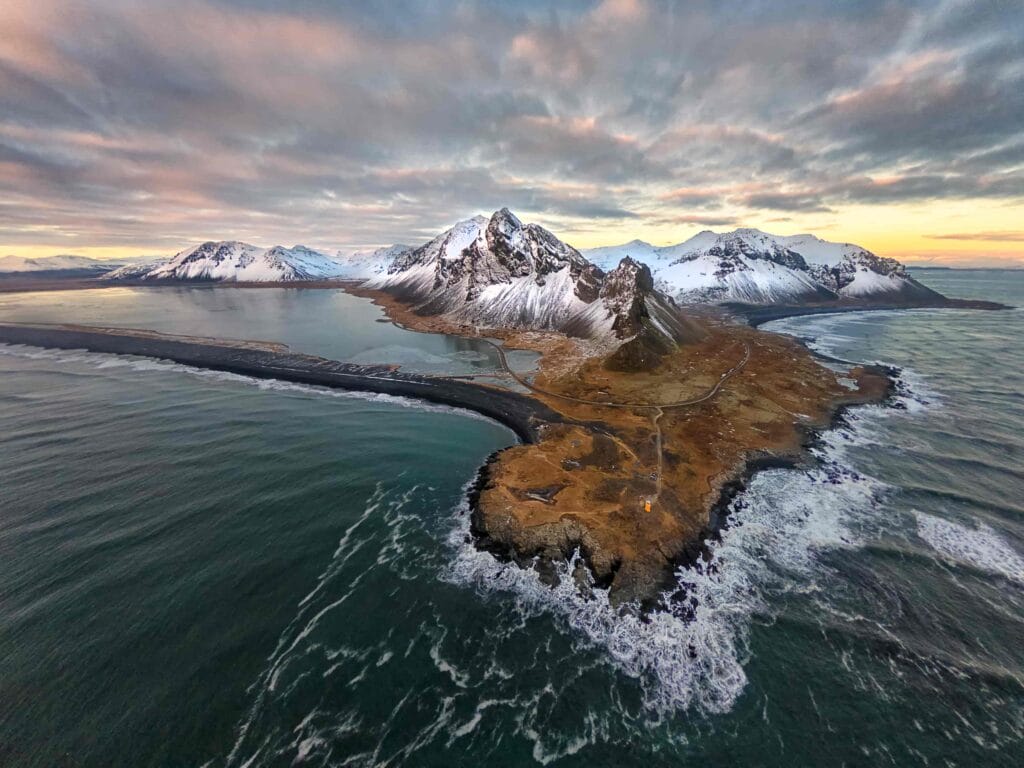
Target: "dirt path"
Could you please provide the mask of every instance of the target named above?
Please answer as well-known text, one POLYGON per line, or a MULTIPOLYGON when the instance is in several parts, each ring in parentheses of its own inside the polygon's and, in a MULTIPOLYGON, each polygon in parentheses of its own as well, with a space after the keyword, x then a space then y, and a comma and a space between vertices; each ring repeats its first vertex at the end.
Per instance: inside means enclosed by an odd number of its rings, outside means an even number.
POLYGON ((666 408, 681 408, 696 405, 712 398, 719 392, 727 380, 742 369, 749 361, 751 350, 748 342, 743 341, 744 353, 741 359, 733 366, 721 375, 718 381, 705 393, 697 397, 686 400, 661 404, 641 403, 620 403, 588 400, 547 391, 537 387, 513 370, 508 364, 503 347, 490 341, 483 339, 496 350, 503 369, 517 382, 531 391, 541 395, 565 400, 586 405, 617 408, 652 409, 652 426, 655 436, 657 463, 655 475, 656 486, 654 494, 648 501, 652 510, 660 497, 662 486, 664 459, 663 450, 663 435, 660 422, 666 408))
POLYGON ((656 489, 654 494, 650 501, 652 508, 660 496, 662 486, 663 468, 663 437, 660 425, 660 420, 664 414, 664 410, 658 406, 655 413, 652 418, 652 423, 655 430, 656 440, 656 453, 658 462, 656 472, 656 489))
POLYGON ((688 400, 657 404, 653 403, 623 403, 589 400, 552 392, 537 387, 513 370, 508 364, 503 348, 499 345, 485 339, 481 340, 489 344, 496 350, 503 368, 517 383, 538 394, 591 406, 622 408, 673 408, 691 406, 705 401, 716 395, 726 380, 745 366, 750 356, 750 348, 747 342, 743 340, 744 355, 738 363, 721 375, 719 381, 703 395, 688 400))

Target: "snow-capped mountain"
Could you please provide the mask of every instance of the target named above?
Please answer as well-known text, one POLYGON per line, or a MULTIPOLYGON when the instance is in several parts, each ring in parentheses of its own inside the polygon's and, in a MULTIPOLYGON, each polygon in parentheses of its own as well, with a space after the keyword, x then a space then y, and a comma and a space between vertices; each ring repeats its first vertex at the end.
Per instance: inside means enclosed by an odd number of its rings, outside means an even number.
POLYGON ((341 269, 340 277, 347 279, 368 279, 386 273, 396 257, 412 249, 411 246, 396 244, 367 251, 358 251, 347 254, 339 251, 335 258, 341 269))
POLYGON ((895 260, 879 257, 857 245, 824 241, 812 235, 775 236, 756 229, 738 229, 727 233, 702 232, 681 244, 659 247, 640 241, 583 251, 599 266, 627 256, 639 259, 651 267, 657 287, 682 302, 737 302, 764 304, 841 300, 899 301, 930 300, 940 297, 907 274, 904 266, 895 260))
POLYGON ((130 265, 105 275, 106 279, 213 281, 228 282, 283 282, 337 278, 343 273, 342 267, 327 255, 299 245, 290 248, 275 246, 266 249, 235 241, 205 242, 204 244, 180 252, 169 259, 143 265, 130 265))
POLYGON ((385 273, 369 279, 364 286, 388 292, 411 305, 422 315, 444 315, 455 321, 485 327, 507 327, 560 330, 583 338, 629 338, 645 330, 675 338, 675 311, 668 299, 654 291, 649 269, 627 259, 607 275, 571 247, 537 224, 524 224, 505 207, 489 217, 478 216, 458 223, 423 246, 399 253, 385 273))
POLYGON ((158 267, 165 265, 171 260, 171 257, 160 257, 146 259, 124 265, 103 275, 101 279, 108 280, 129 280, 144 279, 147 275, 158 267))
POLYGON ((15 273, 69 271, 79 271, 100 273, 108 271, 125 262, 122 261, 102 261, 86 257, 73 255, 61 255, 46 257, 32 258, 9 255, 0 258, 0 273, 15 273))

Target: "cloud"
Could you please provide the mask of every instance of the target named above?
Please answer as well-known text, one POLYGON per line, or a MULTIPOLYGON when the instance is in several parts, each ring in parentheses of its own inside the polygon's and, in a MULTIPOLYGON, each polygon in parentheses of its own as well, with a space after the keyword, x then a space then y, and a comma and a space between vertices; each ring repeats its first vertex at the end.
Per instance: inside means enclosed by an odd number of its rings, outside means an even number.
POLYGON ((667 218, 664 222, 676 225, 696 225, 709 227, 720 226, 729 226, 737 224, 737 219, 731 216, 717 215, 685 214, 667 218))
POLYGON ((930 235, 925 236, 931 239, 971 241, 1010 242, 1024 242, 1024 231, 991 231, 987 232, 959 233, 953 233, 930 235))
POLYGON ((958 2, 894 3, 882 0, 835 4, 739 0, 723 3, 673 4, 640 0, 423 3, 401 0, 386 5, 258 0, 93 0, 8 0, 0 9, 0 243, 134 244, 147 251, 198 238, 235 236, 270 241, 301 240, 326 247, 413 240, 467 215, 506 205, 580 231, 589 219, 643 226, 724 225, 784 212, 794 216, 840 212, 842 207, 942 200, 1024 200, 1024 6, 958 2))
POLYGON ((832 212, 832 209, 822 203, 821 198, 812 193, 797 193, 776 192, 772 193, 760 193, 748 195, 740 199, 745 207, 757 209, 766 209, 776 211, 832 212))

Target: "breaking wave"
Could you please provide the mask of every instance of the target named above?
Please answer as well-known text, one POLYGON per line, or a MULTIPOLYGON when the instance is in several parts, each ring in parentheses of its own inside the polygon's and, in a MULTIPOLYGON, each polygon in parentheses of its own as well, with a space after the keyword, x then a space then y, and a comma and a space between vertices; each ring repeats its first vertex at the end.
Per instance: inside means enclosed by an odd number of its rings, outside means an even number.
POLYGON ((915 510, 918 535, 934 549, 950 560, 1024 584, 1024 557, 1013 549, 1007 540, 985 523, 980 523, 974 528, 915 510))
POLYGON ((747 686, 745 664, 749 656, 749 633, 753 618, 772 618, 773 596, 792 590, 811 589, 819 575, 828 568, 819 554, 863 545, 889 489, 885 483, 855 470, 849 449, 878 442, 878 423, 900 413, 913 415, 935 403, 936 396, 916 373, 905 369, 898 374, 896 394, 888 405, 861 407, 847 414, 840 426, 823 434, 811 452, 816 461, 805 469, 774 469, 757 473, 729 507, 728 522, 719 539, 706 542, 711 559, 692 568, 681 568, 676 574, 678 585, 685 588, 685 604, 641 618, 612 606, 607 591, 595 588, 590 600, 580 594, 571 576, 578 559, 560 566, 558 587, 544 585, 535 571, 500 562, 472 546, 466 507, 461 508, 448 538, 457 554, 445 577, 456 583, 469 584, 483 593, 499 592, 512 595, 525 612, 547 611, 558 618, 583 644, 603 650, 614 667, 640 682, 645 706, 657 713, 692 709, 709 714, 729 711, 747 686))
POLYGON ((746 687, 749 629, 754 616, 770 616, 772 595, 809 584, 816 570, 824 567, 817 556, 821 551, 860 546, 859 521, 870 516, 885 497, 886 484, 852 470, 845 461, 847 448, 862 441, 856 425, 868 416, 855 416, 846 429, 828 433, 813 451, 819 464, 806 470, 776 469, 758 473, 730 507, 729 524, 718 541, 708 541, 711 559, 704 565, 677 571, 678 584, 686 588, 686 604, 642 618, 611 606, 607 591, 595 589, 591 600, 580 595, 571 576, 577 560, 560 566, 560 583, 554 589, 542 583, 535 571, 499 562, 470 543, 467 509, 461 509, 448 540, 457 553, 446 578, 472 586, 483 592, 510 593, 527 612, 549 611, 567 625, 585 644, 603 649, 614 666, 641 683, 645 706, 660 713, 693 708, 706 714, 729 711, 746 687))
MULTIPOLYGON (((757 473, 729 507, 728 524, 717 540, 707 541, 710 557, 704 564, 677 571, 678 585, 685 588, 685 603, 642 617, 612 606, 607 591, 594 588, 589 599, 580 594, 571 575, 578 559, 560 565, 560 584, 553 588, 541 582, 537 572, 499 561, 473 545, 465 500, 455 512, 446 538, 454 556, 441 575, 447 581, 512 598, 523 616, 544 612, 559 620, 575 643, 600 650, 609 664, 639 683, 644 706, 656 716, 686 709, 708 714, 730 711, 747 686, 750 630, 755 618, 772 618, 774 596, 793 590, 809 589, 828 567, 819 556, 823 552, 860 546, 864 540, 863 527, 886 497, 887 485, 852 468, 848 449, 873 442, 874 424, 898 412, 918 412, 936 400, 924 381, 906 369, 899 376, 896 404, 901 407, 866 406, 848 414, 843 425, 824 434, 811 451, 817 461, 806 469, 773 469, 757 473)), ((384 402, 427 411, 455 412, 484 420, 477 414, 400 397, 334 390, 205 370, 160 360, 0 345, 0 353, 144 371, 173 371, 273 390, 384 402)), ((251 749, 249 727, 257 717, 263 697, 274 692, 280 671, 319 620, 322 612, 306 613, 345 558, 344 540, 318 586, 300 603, 299 612, 274 654, 264 677, 254 686, 257 699, 249 719, 242 724, 229 764, 251 749)), ((569 743, 553 753, 537 735, 535 760, 544 762, 584 746, 569 743)), ((438 657, 434 663, 458 685, 460 672, 438 657)), ((386 501, 378 491, 355 528, 386 501)), ((307 738, 299 751, 315 750, 316 740, 307 738)), ((409 498, 404 495, 392 511, 397 512, 409 498)), ((321 609, 331 610, 338 604, 333 601, 321 609)), ((476 727, 472 720, 459 727, 476 727)))

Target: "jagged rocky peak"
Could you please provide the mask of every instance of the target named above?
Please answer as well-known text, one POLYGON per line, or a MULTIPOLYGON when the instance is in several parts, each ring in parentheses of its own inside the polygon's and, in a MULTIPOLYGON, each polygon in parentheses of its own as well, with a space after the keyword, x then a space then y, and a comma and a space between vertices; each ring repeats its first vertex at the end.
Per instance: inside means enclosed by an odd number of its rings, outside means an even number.
MULTIPOLYGON (((510 327, 561 330, 569 334, 591 338, 622 339, 639 332, 648 303, 656 293, 650 271, 634 259, 626 259, 608 275, 572 247, 541 226, 523 222, 505 207, 486 217, 476 217, 460 222, 428 243, 397 257, 386 274, 367 281, 367 287, 382 289, 411 304, 421 314, 444 314, 459 322, 488 327, 510 327)), ((660 297, 654 300, 663 304, 667 299, 660 297)))
POLYGON ((616 268, 606 275, 600 290, 600 296, 615 318, 612 327, 619 338, 628 338, 639 333, 643 321, 648 315, 646 304, 647 297, 654 292, 654 282, 650 268, 630 257, 624 257, 616 268))
MULTIPOLYGON (((765 260, 796 270, 806 270, 808 266, 803 256, 760 230, 745 228, 719 236, 714 244, 704 252, 709 256, 719 259, 722 269, 744 268, 744 259, 765 260)), ((701 255, 701 251, 683 253, 675 263, 697 258, 701 255)))
POLYGON ((443 248, 444 257, 439 262, 438 277, 448 285, 467 279, 467 300, 475 299, 488 286, 529 277, 539 286, 544 286, 546 277, 568 267, 576 296, 588 304, 597 297, 601 274, 599 270, 584 259, 580 253, 560 240, 547 230, 536 224, 524 224, 507 208, 502 208, 489 218, 477 217, 463 223, 471 226, 456 225, 446 239, 443 248))
POLYGON ((700 324, 680 311, 672 299, 658 290, 651 270, 647 265, 630 257, 624 257, 618 266, 606 275, 601 291, 601 299, 613 317, 612 330, 623 343, 605 360, 605 367, 611 370, 633 372, 653 370, 661 364, 663 356, 681 344, 697 341, 705 337, 705 330, 700 324))

